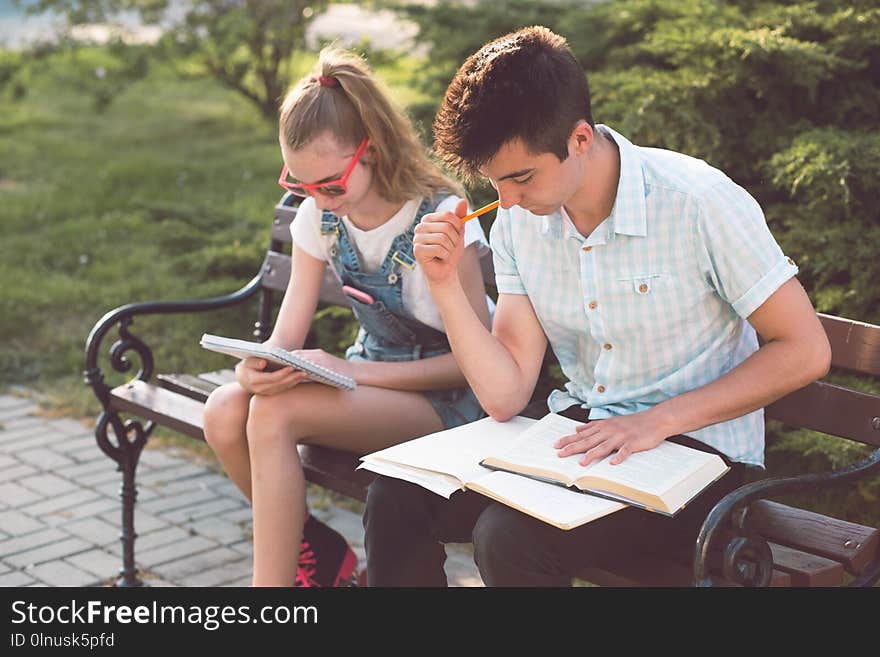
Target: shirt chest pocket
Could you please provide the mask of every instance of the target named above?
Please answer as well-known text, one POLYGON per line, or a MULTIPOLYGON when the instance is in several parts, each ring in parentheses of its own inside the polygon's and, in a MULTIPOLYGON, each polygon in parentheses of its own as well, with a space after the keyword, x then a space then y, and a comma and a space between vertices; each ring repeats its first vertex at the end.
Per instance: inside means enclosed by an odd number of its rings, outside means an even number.
POLYGON ((687 278, 682 274, 674 272, 650 272, 618 277, 611 282, 610 299, 613 309, 610 320, 614 330, 625 332, 634 331, 638 332, 649 331, 657 338, 680 335, 682 325, 693 318, 698 306, 702 304, 707 291, 701 281, 687 278))

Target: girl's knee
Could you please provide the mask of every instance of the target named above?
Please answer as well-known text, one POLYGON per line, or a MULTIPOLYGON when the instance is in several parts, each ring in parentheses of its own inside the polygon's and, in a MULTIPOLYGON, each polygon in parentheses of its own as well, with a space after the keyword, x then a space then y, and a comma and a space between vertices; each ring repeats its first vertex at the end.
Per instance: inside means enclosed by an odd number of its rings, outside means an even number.
POLYGON ((204 431, 206 441, 213 447, 222 446, 228 443, 240 440, 246 423, 249 394, 236 384, 226 384, 212 391, 205 404, 204 413, 204 431))
POLYGON ((248 441, 252 446, 273 443, 281 440, 298 442, 301 437, 295 429, 300 424, 297 419, 302 403, 297 395, 290 391, 282 395, 256 395, 251 398, 247 420, 247 435, 248 441))

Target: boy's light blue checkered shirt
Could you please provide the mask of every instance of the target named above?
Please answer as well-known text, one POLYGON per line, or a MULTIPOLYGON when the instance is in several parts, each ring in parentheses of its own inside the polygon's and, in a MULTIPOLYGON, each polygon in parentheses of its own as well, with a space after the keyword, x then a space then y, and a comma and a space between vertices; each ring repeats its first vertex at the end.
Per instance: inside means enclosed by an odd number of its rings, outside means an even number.
MULTIPOLYGON (((617 195, 611 215, 585 239, 563 211, 542 218, 517 206, 500 211, 490 231, 498 291, 503 294, 527 294, 568 382, 565 391, 555 390, 547 401, 552 412, 577 404, 589 409, 592 420, 641 411, 667 399, 710 383, 735 367, 758 348, 756 332, 745 319, 798 270, 793 261, 786 258, 770 233, 758 203, 723 173, 700 160, 666 150, 637 147, 607 126, 596 127, 614 139, 619 149, 621 166, 617 195)), ((689 435, 721 451, 732 460, 762 466, 764 447, 763 410, 694 431, 689 435)))

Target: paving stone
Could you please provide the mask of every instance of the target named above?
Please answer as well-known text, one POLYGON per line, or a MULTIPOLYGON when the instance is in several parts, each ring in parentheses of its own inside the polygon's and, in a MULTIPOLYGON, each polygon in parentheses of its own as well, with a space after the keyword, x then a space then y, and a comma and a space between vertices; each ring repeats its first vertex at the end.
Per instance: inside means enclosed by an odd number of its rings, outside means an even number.
MULTIPOLYGON (((171 526, 154 532, 146 533, 139 533, 135 541, 135 549, 136 557, 138 557, 142 551, 146 551, 180 541, 192 536, 190 532, 179 527, 171 526)), ((122 555, 121 540, 113 544, 104 547, 115 554, 122 555)))
POLYGON ((51 586, 60 587, 81 587, 97 584, 97 579, 95 574, 88 572, 62 560, 55 560, 31 568, 26 572, 38 580, 51 586))
POLYGON ((223 564, 234 561, 242 561, 241 553, 222 547, 217 548, 204 551, 184 559, 178 559, 155 567, 156 573, 165 579, 176 580, 190 576, 199 572, 210 570, 223 564))
POLYGON ((69 519, 79 518, 96 515, 112 510, 118 510, 122 507, 119 498, 105 497, 100 497, 91 502, 75 506, 65 510, 65 514, 68 515, 69 519))
MULTIPOLYGON (((36 474, 39 471, 31 465, 21 464, 3 469, 0 473, 0 483, 3 483, 15 480, 36 474)), ((2 497, 0 497, 0 502, 2 502, 2 497)))
POLYGON ((165 467, 156 469, 145 469, 145 471, 139 471, 137 478, 141 483, 159 486, 176 482, 184 478, 192 476, 198 476, 204 474, 204 467, 195 464, 184 462, 180 462, 169 467, 165 467))
MULTIPOLYGON (((105 459, 103 468, 95 468, 90 472, 77 476, 68 475, 66 472, 61 473, 82 485, 92 487, 99 487, 103 484, 114 482, 117 486, 121 486, 122 478, 122 473, 116 469, 116 464, 105 459)), ((136 479, 136 485, 139 491, 142 487, 136 479)), ((114 493, 119 493, 117 489, 114 493)), ((102 490, 102 494, 107 494, 102 490)))
POLYGON ((181 541, 150 550, 142 550, 136 558, 137 562, 151 569, 160 564, 181 559, 190 559, 197 554, 216 547, 216 543, 203 537, 189 537, 181 541))
POLYGON ((96 517, 89 517, 84 519, 78 520, 64 524, 61 529, 90 542, 99 545, 107 545, 119 540, 120 529, 119 528, 96 517))
POLYGON ((121 473, 115 470, 115 465, 102 454, 102 459, 91 461, 71 464, 71 465, 56 469, 57 474, 77 483, 85 483, 84 477, 98 473, 104 474, 111 473, 117 478, 121 479, 121 473))
POLYGON ((1 575, 0 576, 0 587, 16 587, 27 586, 35 581, 33 577, 19 570, 17 570, 1 575))
POLYGON ((153 486, 161 491, 163 495, 171 496, 195 490, 208 490, 213 491, 216 497, 217 492, 214 486, 220 480, 220 476, 214 473, 206 473, 204 472, 196 476, 186 478, 171 482, 166 482, 160 485, 157 484, 153 486))
POLYGON ((242 554, 251 558, 253 557, 253 544, 251 538, 228 546, 242 554))
POLYGON ((182 460, 157 449, 144 449, 141 454, 140 459, 140 464, 156 467, 165 467, 175 465, 179 465, 182 460))
POLYGON ((222 499, 216 499, 212 501, 196 504, 163 514, 163 517, 172 522, 184 523, 220 514, 227 510, 240 508, 241 504, 238 500, 222 499))
POLYGON ((239 560, 227 563, 220 566, 187 575, 181 583, 185 586, 196 586, 211 587, 229 585, 240 585, 249 586, 252 580, 252 559, 242 559, 238 554, 239 560), (247 584, 237 584, 243 580, 247 584))
POLYGON ((15 536, 19 536, 41 529, 46 528, 44 524, 38 520, 24 512, 16 510, 8 510, 0 512, 0 525, 6 532, 15 536))
POLYGON ((40 494, 45 496, 61 494, 77 489, 77 485, 68 480, 51 473, 43 473, 18 480, 18 483, 40 494))
POLYGON ((71 537, 5 557, 5 561, 15 567, 24 568, 88 550, 95 547, 93 543, 77 538, 71 537))
POLYGON ((98 577, 104 579, 117 576, 121 563, 119 557, 106 550, 100 549, 94 549, 88 551, 66 557, 65 560, 73 565, 98 577))
POLYGON ((0 505, 4 505, 7 507, 15 507, 27 504, 42 499, 39 494, 14 482, 7 482, 0 485, 0 505))
POLYGON ((94 429, 82 421, 70 418, 55 418, 48 421, 52 429, 66 434, 75 435, 87 433, 91 434, 94 429))
POLYGON ((53 447, 56 451, 67 454, 72 452, 85 451, 93 452, 105 459, 109 458, 100 450, 97 444, 94 435, 88 435, 66 437, 56 442, 53 447))
POLYGON ((145 502, 141 507, 154 514, 165 514, 174 510, 189 506, 197 503, 215 499, 216 497, 212 492, 208 490, 202 491, 194 491, 184 495, 173 497, 159 497, 145 502))
POLYGON ((0 555, 5 561, 9 562, 9 556, 67 538, 69 535, 52 527, 19 536, 0 542, 0 555))
POLYGON ((21 461, 45 470, 55 470, 59 467, 73 464, 73 461, 61 454, 51 449, 44 447, 38 447, 36 448, 17 452, 17 458, 21 461))
POLYGON ((89 489, 78 489, 67 494, 61 495, 57 495, 19 508, 34 517, 42 517, 55 514, 62 518, 67 518, 72 517, 71 513, 64 514, 64 510, 89 502, 99 498, 98 494, 89 489))
POLYGON ((32 407, 36 409, 36 404, 29 398, 5 394, 0 396, 0 409, 4 410, 24 408, 27 407, 32 407))
POLYGON ((190 529, 200 535, 205 536, 225 545, 236 543, 247 536, 239 524, 229 522, 221 517, 213 516, 194 521, 188 524, 190 529))

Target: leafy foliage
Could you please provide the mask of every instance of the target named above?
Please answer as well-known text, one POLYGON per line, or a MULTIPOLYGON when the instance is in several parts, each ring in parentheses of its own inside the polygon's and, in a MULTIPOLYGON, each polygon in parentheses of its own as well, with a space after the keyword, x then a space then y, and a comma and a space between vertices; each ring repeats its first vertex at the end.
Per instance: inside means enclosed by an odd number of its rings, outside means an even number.
MULTIPOLYGON (((123 12, 137 12, 146 23, 160 23, 166 29, 155 53, 173 62, 192 61, 199 72, 210 75, 254 104, 267 120, 275 119, 278 105, 289 81, 291 58, 295 49, 303 47, 307 25, 327 4, 327 0, 190 0, 172 3, 168 0, 38 0, 32 7, 31 12, 52 11, 65 15, 71 25, 114 20, 123 12)), ((118 50, 126 47, 120 40, 118 50)))

